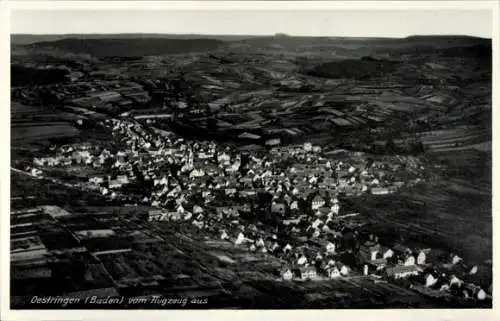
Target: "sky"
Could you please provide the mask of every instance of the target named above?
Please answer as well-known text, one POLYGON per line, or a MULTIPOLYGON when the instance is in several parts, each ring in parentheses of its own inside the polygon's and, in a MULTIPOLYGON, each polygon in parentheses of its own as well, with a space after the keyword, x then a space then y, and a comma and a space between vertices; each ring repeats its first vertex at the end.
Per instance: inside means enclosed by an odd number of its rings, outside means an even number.
POLYGON ((485 9, 421 9, 403 10, 399 9, 363 10, 330 9, 324 10, 204 10, 168 9, 154 10, 103 10, 70 10, 64 9, 34 10, 16 9, 11 11, 10 21, 12 34, 129 33, 203 34, 220 35, 268 35, 279 33, 301 36, 404 37, 411 35, 468 35, 492 38, 492 11, 485 9))

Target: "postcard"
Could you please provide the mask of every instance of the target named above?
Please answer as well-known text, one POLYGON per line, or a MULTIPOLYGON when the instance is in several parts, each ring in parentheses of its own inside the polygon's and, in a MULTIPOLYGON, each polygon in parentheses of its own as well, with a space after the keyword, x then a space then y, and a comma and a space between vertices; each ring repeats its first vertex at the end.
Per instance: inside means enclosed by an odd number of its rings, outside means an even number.
POLYGON ((494 231, 493 165, 495 86, 498 86, 498 5, 497 1, 393 2, 230 2, 11 1, 3 3, 6 43, 5 106, 5 153, 2 177, 2 320, 134 319, 155 317, 252 319, 259 318, 368 318, 445 320, 494 319, 494 231))

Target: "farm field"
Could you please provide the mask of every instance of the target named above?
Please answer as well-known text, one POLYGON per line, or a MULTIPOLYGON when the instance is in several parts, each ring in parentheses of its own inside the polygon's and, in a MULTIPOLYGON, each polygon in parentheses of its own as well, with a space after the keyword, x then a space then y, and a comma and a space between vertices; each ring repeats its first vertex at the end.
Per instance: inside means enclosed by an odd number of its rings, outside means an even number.
POLYGON ((76 126, 78 120, 84 120, 88 122, 92 122, 99 117, 93 115, 91 120, 84 116, 70 113, 60 110, 52 109, 48 107, 30 106, 17 102, 13 102, 11 109, 11 160, 13 165, 40 155, 40 151, 51 145, 59 143, 91 142, 103 142, 111 139, 111 134, 95 128, 80 128, 76 126))
POLYGON ((386 227, 416 241, 427 247, 442 248, 449 251, 459 253, 472 262, 481 263, 489 259, 492 253, 491 202, 491 195, 472 193, 465 189, 459 190, 446 183, 423 187, 421 191, 404 192, 400 194, 376 198, 366 197, 355 201, 366 215, 380 221, 377 225, 383 231, 386 227), (426 204, 420 208, 408 208, 407 203, 413 201, 422 202, 426 204))
POLYGON ((33 126, 28 124, 27 126, 12 126, 11 140, 13 144, 26 144, 38 142, 50 139, 56 137, 58 138, 63 137, 74 137, 79 135, 79 131, 70 125, 68 124, 61 124, 41 125, 33 126))

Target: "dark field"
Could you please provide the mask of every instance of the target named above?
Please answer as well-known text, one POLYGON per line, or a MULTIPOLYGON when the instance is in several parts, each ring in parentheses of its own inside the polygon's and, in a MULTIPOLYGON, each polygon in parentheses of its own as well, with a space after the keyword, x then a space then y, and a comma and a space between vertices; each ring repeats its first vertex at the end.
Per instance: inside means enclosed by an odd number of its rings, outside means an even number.
POLYGON ((425 246, 440 248, 444 247, 449 250, 461 253, 469 260, 480 263, 490 259, 492 254, 491 208, 491 195, 479 195, 468 192, 458 192, 447 184, 431 186, 426 186, 420 191, 403 192, 399 195, 379 197, 368 197, 356 200, 356 204, 364 209, 368 216, 373 216, 378 220, 381 227, 387 227, 405 233, 406 237, 415 238, 425 246), (421 207, 409 208, 405 205, 414 201, 425 203, 421 207))

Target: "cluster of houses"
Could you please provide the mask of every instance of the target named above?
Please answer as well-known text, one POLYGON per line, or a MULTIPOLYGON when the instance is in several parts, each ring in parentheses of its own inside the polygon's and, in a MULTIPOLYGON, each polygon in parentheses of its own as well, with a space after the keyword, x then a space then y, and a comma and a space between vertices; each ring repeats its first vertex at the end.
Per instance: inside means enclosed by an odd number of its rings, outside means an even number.
POLYGON ((33 165, 42 167, 44 166, 53 167, 59 166, 64 167, 73 165, 78 164, 85 164, 90 165, 97 166, 101 157, 105 157, 105 153, 96 157, 92 154, 96 147, 90 145, 84 144, 80 144, 75 146, 62 146, 58 148, 52 147, 52 150, 57 154, 53 156, 43 157, 35 157, 33 160, 33 165))
MULTIPOLYGON (((262 192, 271 194, 276 202, 275 208, 284 211, 285 207, 294 210, 297 206, 297 200, 306 199, 315 192, 332 190, 349 195, 362 193, 389 194, 405 184, 401 181, 391 181, 383 170, 383 164, 374 163, 368 166, 362 163, 350 164, 341 161, 333 162, 324 157, 320 147, 307 143, 299 146, 281 147, 273 148, 269 154, 252 154, 246 164, 242 167, 242 154, 228 148, 220 148, 213 142, 188 142, 180 138, 173 138, 170 133, 147 131, 140 123, 126 119, 107 119, 104 124, 111 128, 120 148, 115 152, 90 146, 63 147, 53 156, 34 159, 34 165, 39 167, 54 166, 89 165, 96 169, 102 169, 111 163, 112 175, 92 176, 88 181, 90 188, 99 190, 102 194, 116 198, 120 188, 141 178, 154 184, 153 189, 145 189, 145 193, 138 202, 161 207, 183 194, 186 199, 189 194, 201 190, 208 204, 220 190, 229 198, 236 196, 245 199, 250 199, 262 192), (280 164, 285 156, 289 158, 292 164, 284 167, 280 164), (179 168, 172 174, 172 167, 179 168)), ((313 210, 323 212, 327 211, 317 198, 313 210)))
POLYGON ((391 246, 383 246, 379 243, 377 235, 369 234, 361 244, 354 250, 346 249, 342 250, 355 255, 356 259, 351 261, 351 265, 342 263, 337 259, 342 257, 336 250, 339 238, 333 238, 335 243, 330 243, 311 260, 303 254, 296 254, 293 260, 279 271, 283 280, 316 280, 328 278, 333 279, 355 274, 395 281, 402 280, 409 282, 409 287, 427 295, 434 297, 458 296, 467 299, 484 300, 491 297, 491 288, 485 289, 474 282, 478 280, 473 277, 478 273, 478 265, 467 266, 459 256, 454 254, 449 255, 445 258, 436 258, 429 260, 429 256, 432 256, 432 249, 423 249, 415 250, 401 244, 395 244, 391 246))

